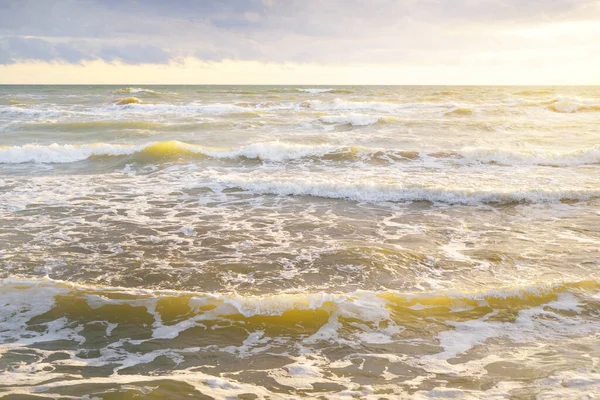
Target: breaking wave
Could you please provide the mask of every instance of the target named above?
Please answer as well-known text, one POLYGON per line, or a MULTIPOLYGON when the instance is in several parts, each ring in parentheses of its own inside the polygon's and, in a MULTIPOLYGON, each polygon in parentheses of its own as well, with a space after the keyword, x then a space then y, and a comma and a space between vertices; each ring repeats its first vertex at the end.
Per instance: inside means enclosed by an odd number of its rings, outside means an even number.
POLYGON ((127 107, 127 111, 157 113, 171 113, 192 114, 196 113, 205 114, 228 114, 252 112, 257 110, 258 108, 245 107, 232 104, 223 104, 219 103, 202 105, 204 104, 189 103, 187 104, 169 104, 165 103, 147 104, 140 104, 135 101, 131 103, 122 103, 127 107))
POLYGON ((135 88, 130 87, 126 88, 122 88, 114 90, 114 93, 124 93, 139 94, 156 95, 161 94, 158 92, 150 89, 142 88, 135 88))
POLYGON ((513 150, 482 148, 465 148, 457 153, 467 161, 489 163, 493 163, 505 165, 542 165, 560 167, 576 166, 583 165, 600 164, 600 146, 596 146, 589 148, 576 150, 568 152, 558 152, 535 150, 513 150))
POLYGON ((356 152, 351 147, 337 147, 325 145, 319 145, 313 146, 289 144, 278 142, 257 143, 231 150, 214 148, 175 141, 166 141, 162 142, 155 142, 139 145, 123 145, 99 143, 86 145, 54 144, 45 146, 39 145, 29 145, 0 148, 0 163, 10 164, 27 163, 69 163, 81 161, 94 157, 103 156, 125 156, 138 154, 156 157, 193 155, 217 158, 253 158, 268 161, 283 161, 307 157, 331 155, 356 152))
POLYGON ((301 88, 297 89, 300 92, 313 93, 324 93, 333 91, 335 89, 327 88, 301 88))
POLYGON ((557 101, 549 105, 548 108, 550 110, 559 113, 565 113, 588 112, 600 112, 600 104, 586 103, 576 102, 578 101, 561 100, 563 101, 557 101))
POLYGON ((552 90, 546 89, 525 89, 514 93, 517 95, 523 95, 528 96, 546 94, 552 94, 553 92, 552 90))
MULTIPOLYGON (((408 343, 402 332, 429 330, 430 336, 416 339, 432 350, 414 363, 402 355, 373 352, 372 356, 395 361, 402 360, 422 369, 435 371, 448 360, 492 339, 504 337, 516 342, 524 342, 562 338, 575 333, 593 334, 598 331, 597 308, 599 284, 594 280, 531 284, 518 287, 500 287, 479 292, 466 290, 407 293, 392 291, 312 292, 252 296, 233 293, 210 293, 93 286, 49 279, 8 279, 0 281, 0 333, 3 355, 32 354, 26 363, 13 363, 3 376, 3 393, 27 397, 43 395, 54 398, 64 397, 64 391, 91 384, 97 394, 109 384, 119 384, 120 393, 132 388, 136 398, 162 385, 186 390, 187 397, 197 397, 199 392, 213 398, 288 398, 257 385, 240 382, 234 374, 204 373, 202 369, 186 367, 187 357, 202 356, 212 369, 213 360, 205 357, 209 355, 226 355, 234 360, 262 354, 268 355, 273 347, 292 342, 300 343, 303 351, 312 350, 321 359, 320 351, 331 346, 343 345, 353 350, 372 349, 408 343), (158 363, 161 374, 146 373, 146 367, 155 368, 158 363), (164 372, 165 362, 183 366, 164 372), (231 338, 239 338, 238 345, 232 344, 231 338)), ((325 367, 337 362, 327 358, 321 363, 277 351, 277 355, 293 379, 284 381, 301 389, 313 389, 301 384, 304 377, 309 382, 320 382, 325 367)), ((346 390, 334 398, 349 397, 370 398, 373 389, 367 387, 363 390, 346 390)), ((335 377, 330 382, 343 389, 348 382, 335 377)), ((171 393, 163 388, 158 397, 171 393)), ((334 371, 347 364, 342 361, 334 371)))
POLYGON ((354 126, 366 126, 375 124, 380 121, 380 118, 375 116, 355 114, 349 115, 325 116, 320 118, 321 121, 328 124, 348 124, 354 126))
MULTIPOLYGON (((501 287, 479 291, 403 292, 389 291, 360 291, 332 293, 319 292, 311 293, 282 293, 270 295, 242 295, 234 293, 203 293, 199 292, 92 286, 47 278, 29 279, 8 278, 0 281, 3 296, 13 298, 20 297, 20 301, 8 304, 0 312, 0 321, 8 321, 12 312, 21 305, 29 303, 41 314, 56 306, 57 301, 65 304, 71 301, 86 304, 81 313, 90 312, 90 317, 95 315, 93 310, 100 310, 105 306, 128 308, 128 305, 147 307, 148 313, 155 318, 153 337, 172 338, 191 326, 188 319, 185 323, 162 325, 166 321, 175 321, 183 317, 191 317, 193 321, 216 319, 226 316, 238 316, 258 322, 257 317, 279 317, 272 322, 292 326, 310 316, 304 311, 321 312, 331 315, 342 310, 343 314, 365 321, 375 321, 387 318, 397 318, 397 322, 419 313, 451 317, 454 307, 482 307, 472 318, 478 318, 493 310, 511 310, 534 307, 554 301, 562 294, 586 295, 600 290, 600 283, 593 280, 569 282, 541 283, 518 287, 501 287), (29 301, 37 295, 48 301, 29 301)), ((35 316, 35 311, 30 308, 28 318, 35 316)))
POLYGON ((457 108, 453 110, 446 113, 446 115, 469 116, 473 114, 473 108, 465 107, 457 107, 457 108))
MULTIPOLYGON (((163 141, 134 145, 127 145, 100 143, 90 144, 62 144, 41 145, 33 144, 9 147, 0 147, 0 163, 9 164, 32 163, 69 163, 81 161, 94 157, 128 156, 136 154, 154 157, 195 155, 220 159, 246 158, 272 162, 281 162, 306 158, 314 158, 323 160, 356 161, 402 162, 410 160, 459 162, 464 164, 475 163, 487 163, 505 165, 533 165, 563 167, 600 164, 600 146, 568 152, 557 152, 537 150, 516 150, 485 148, 465 148, 457 151, 435 152, 423 152, 324 144, 309 145, 289 143, 277 141, 255 143, 233 149, 217 148, 175 141, 163 141)), ((155 128, 154 123, 136 122, 99 122, 60 124, 57 129, 87 129, 91 126, 139 129, 148 129, 155 128)), ((361 119, 352 121, 343 116, 331 120, 331 123, 349 123, 360 126, 375 123, 379 120, 361 119)))
MULTIPOLYGON (((389 116, 406 114, 407 112, 420 110, 449 115, 466 115, 483 110, 498 110, 525 107, 538 107, 559 113, 600 112, 600 102, 596 99, 558 96, 553 98, 531 100, 519 98, 514 98, 494 103, 422 102, 356 101, 345 100, 340 98, 329 100, 310 99, 301 101, 278 102, 274 101, 223 103, 208 103, 204 104, 196 102, 178 103, 160 102, 148 103, 137 97, 125 97, 116 99, 110 104, 95 108, 74 108, 57 105, 41 107, 37 105, 11 104, 0 106, 0 115, 54 118, 58 116, 73 115, 105 115, 116 110, 129 113, 150 114, 172 113, 192 116, 196 114, 226 114, 296 112, 308 111, 340 113, 347 115, 376 113, 389 116)), ((340 116, 329 116, 332 120, 340 116)))
POLYGON ((135 104, 139 104, 143 102, 138 98, 134 97, 129 97, 127 98, 120 98, 116 100, 115 99, 115 104, 122 105, 135 104))
POLYGON ((475 205, 483 204, 532 203, 557 203, 563 201, 583 201, 600 197, 600 188, 592 189, 541 189, 533 188, 497 189, 490 187, 475 188, 438 186, 380 182, 352 180, 322 180, 301 178, 280 180, 270 179, 250 179, 239 177, 233 177, 223 182, 227 187, 238 188, 252 193, 290 196, 308 196, 356 201, 369 203, 390 202, 403 202, 426 201, 437 203, 475 205))

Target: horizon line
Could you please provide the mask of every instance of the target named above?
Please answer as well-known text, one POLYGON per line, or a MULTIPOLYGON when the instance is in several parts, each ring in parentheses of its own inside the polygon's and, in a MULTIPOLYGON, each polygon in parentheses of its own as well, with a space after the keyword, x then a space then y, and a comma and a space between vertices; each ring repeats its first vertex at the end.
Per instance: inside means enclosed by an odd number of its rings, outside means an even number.
POLYGON ((241 84, 228 84, 220 83, 216 84, 206 83, 125 83, 122 84, 118 83, 0 83, 0 86, 294 86, 329 87, 358 86, 366 87, 373 86, 417 87, 424 86, 442 86, 465 87, 516 87, 520 86, 541 87, 600 87, 600 84, 321 84, 297 84, 293 83, 279 84, 253 84, 249 83, 241 84))

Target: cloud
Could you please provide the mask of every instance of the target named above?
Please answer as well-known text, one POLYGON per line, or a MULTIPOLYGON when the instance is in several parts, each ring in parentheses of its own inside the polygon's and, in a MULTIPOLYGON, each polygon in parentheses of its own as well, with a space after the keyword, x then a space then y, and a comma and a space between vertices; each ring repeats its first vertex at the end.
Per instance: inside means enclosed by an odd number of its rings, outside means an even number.
POLYGON ((56 56, 56 51, 52 45, 40 39, 25 39, 17 37, 8 38, 7 45, 9 54, 12 54, 15 58, 27 60, 38 59, 44 61, 48 61, 54 59, 56 56))
POLYGON ((118 61, 128 64, 150 63, 157 64, 168 63, 170 59, 170 56, 168 52, 158 47, 150 45, 127 45, 123 46, 111 46, 103 47, 98 53, 99 58, 109 62, 118 61))
MULTIPOLYGON (((353 63, 436 64, 453 64, 487 58, 480 55, 491 52, 502 54, 550 47, 563 48, 574 44, 558 34, 546 38, 517 34, 523 30, 575 22, 584 24, 587 20, 597 24, 600 19, 600 7, 596 0, 378 0, 228 0, 172 0, 0 0, 0 65, 29 60, 52 62, 79 63, 95 59, 130 64, 162 64, 192 56, 204 61, 219 61, 225 59, 283 63, 287 62, 335 64, 353 63)), ((600 38, 592 29, 577 38, 575 45, 592 49, 600 38)))
POLYGON ((59 61, 63 61, 71 63, 79 63, 87 58, 85 54, 78 50, 68 43, 58 43, 56 45, 44 40, 35 38, 9 37, 0 39, 0 63, 5 64, 14 63, 20 61, 42 61, 46 62, 59 61))
POLYGON ((99 59, 109 62, 120 62, 126 64, 137 64, 146 63, 161 64, 170 62, 170 56, 168 52, 156 46, 146 45, 101 46, 96 49, 87 47, 85 43, 78 45, 67 42, 61 42, 55 43, 35 38, 9 37, 0 40, 0 64, 7 64, 16 63, 22 61, 63 62, 76 64, 81 62, 99 59))

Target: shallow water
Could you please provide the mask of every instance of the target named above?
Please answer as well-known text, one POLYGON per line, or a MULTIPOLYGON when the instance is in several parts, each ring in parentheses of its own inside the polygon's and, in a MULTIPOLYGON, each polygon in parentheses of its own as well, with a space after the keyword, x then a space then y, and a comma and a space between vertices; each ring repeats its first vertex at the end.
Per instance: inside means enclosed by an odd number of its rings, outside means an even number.
POLYGON ((600 392, 600 273, 600 87, 463 87, 91 86, 0 86, 0 394, 13 398, 288 398, 571 398, 600 392))

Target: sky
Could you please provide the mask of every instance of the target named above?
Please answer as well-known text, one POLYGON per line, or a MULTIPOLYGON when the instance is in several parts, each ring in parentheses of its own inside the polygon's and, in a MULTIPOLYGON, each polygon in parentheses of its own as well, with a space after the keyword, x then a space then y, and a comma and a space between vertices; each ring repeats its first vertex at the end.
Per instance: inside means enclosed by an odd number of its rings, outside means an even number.
POLYGON ((564 84, 597 85, 600 79, 600 0, 120 0, 0 0, 0 83, 181 84, 502 84, 560 85, 564 84))

